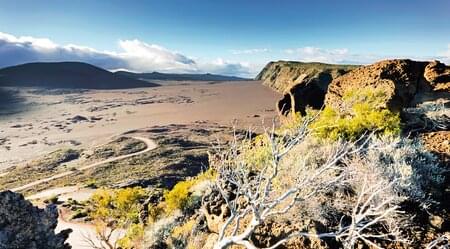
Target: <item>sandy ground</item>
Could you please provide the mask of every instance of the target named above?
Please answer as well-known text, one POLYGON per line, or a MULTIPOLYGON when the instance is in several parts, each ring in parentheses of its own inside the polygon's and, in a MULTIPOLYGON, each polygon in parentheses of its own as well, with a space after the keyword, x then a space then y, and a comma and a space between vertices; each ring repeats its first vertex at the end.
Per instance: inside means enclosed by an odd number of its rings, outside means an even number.
POLYGON ((84 201, 89 199, 95 191, 95 189, 90 189, 84 188, 80 186, 70 186, 66 187, 62 187, 50 189, 46 190, 30 196, 27 196, 26 199, 31 200, 39 199, 43 200, 48 198, 52 196, 58 196, 58 200, 64 202, 68 200, 69 198, 80 202, 80 201, 84 201))
POLYGON ((119 90, 97 90, 63 93, 55 91, 45 91, 28 88, 19 89, 20 95, 25 101, 25 110, 14 114, 0 115, 0 170, 16 165, 63 147, 80 148, 89 148, 110 141, 111 137, 130 130, 156 125, 183 124, 195 122, 213 122, 230 126, 235 119, 239 127, 259 126, 264 118, 268 123, 275 115, 274 105, 279 95, 268 88, 255 81, 251 82, 226 82, 215 84, 169 84, 160 87, 119 90))
MULTIPOLYGON (((69 243, 72 247, 74 249, 103 248, 107 248, 101 241, 96 238, 96 231, 94 226, 89 224, 69 222, 67 222, 61 219, 58 219, 58 224, 55 230, 58 234, 61 230, 70 229, 74 230, 70 234, 68 240, 67 238, 66 243, 69 243), (91 244, 94 243, 95 247, 91 244)), ((110 242, 113 243, 119 238, 123 236, 124 231, 118 231, 113 234, 110 242)))

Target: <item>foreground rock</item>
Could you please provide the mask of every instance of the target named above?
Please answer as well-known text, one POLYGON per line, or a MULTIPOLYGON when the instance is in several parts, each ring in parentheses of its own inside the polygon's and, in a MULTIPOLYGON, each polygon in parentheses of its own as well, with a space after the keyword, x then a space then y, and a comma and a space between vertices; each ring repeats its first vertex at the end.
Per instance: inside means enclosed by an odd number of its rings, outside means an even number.
POLYGON ((437 61, 427 62, 421 62, 409 60, 397 59, 395 60, 386 60, 378 62, 374 64, 358 68, 344 75, 333 80, 328 89, 325 99, 325 105, 330 106, 336 109, 342 109, 343 102, 342 97, 347 91, 357 89, 362 89, 366 87, 372 87, 383 90, 386 95, 386 107, 392 111, 401 111, 403 108, 413 106, 424 101, 431 101, 438 98, 449 98, 450 85, 449 74, 450 68, 437 61))
POLYGON ((55 206, 49 206, 44 209, 40 209, 34 206, 20 194, 9 191, 0 192, 0 248, 5 249, 69 249, 72 247, 64 242, 68 237, 70 230, 64 230, 57 234, 54 231, 57 225, 58 219, 58 213, 55 206))

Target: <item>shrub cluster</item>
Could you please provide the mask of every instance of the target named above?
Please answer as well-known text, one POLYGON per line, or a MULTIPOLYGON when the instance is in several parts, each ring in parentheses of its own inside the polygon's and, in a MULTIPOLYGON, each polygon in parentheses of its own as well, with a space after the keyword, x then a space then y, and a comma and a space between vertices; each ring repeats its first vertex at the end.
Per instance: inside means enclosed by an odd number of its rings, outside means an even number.
POLYGON ((104 188, 97 190, 89 200, 90 208, 89 215, 93 220, 98 234, 102 234, 104 236, 98 236, 106 242, 110 243, 111 236, 108 236, 104 234, 112 234, 118 230, 124 230, 126 231, 125 235, 121 237, 116 241, 118 246, 123 249, 136 248, 136 245, 142 244, 144 232, 144 225, 139 222, 139 214, 143 207, 142 204, 147 195, 145 190, 139 187, 134 188, 114 189, 108 189, 104 188))
POLYGON ((212 180, 215 178, 215 174, 214 170, 210 169, 206 171, 191 179, 177 183, 173 188, 173 189, 164 193, 164 203, 161 204, 165 206, 164 211, 167 214, 171 214, 173 211, 178 210, 185 211, 189 207, 192 202, 195 202, 194 197, 195 196, 191 196, 192 188, 200 183, 208 180, 212 180))
POLYGON ((385 135, 398 135, 401 130, 400 114, 392 112, 386 108, 386 94, 382 89, 369 88, 347 91, 342 98, 343 102, 342 108, 338 110, 327 105, 320 113, 307 108, 307 117, 300 117, 299 114, 294 114, 287 118, 280 130, 284 132, 288 131, 291 132, 303 124, 305 118, 313 119, 311 118, 317 116, 309 126, 317 137, 335 140, 340 138, 348 140, 356 140, 362 135, 367 132, 374 132, 385 135))
POLYGON ((349 91, 343 96, 343 110, 336 110, 329 106, 325 107, 321 114, 311 127, 317 136, 323 138, 330 138, 334 140, 341 138, 350 140, 354 140, 358 138, 363 134, 367 132, 375 132, 387 135, 398 135, 400 132, 400 115, 392 112, 385 108, 385 100, 386 96, 382 90, 367 88, 366 89, 349 91))

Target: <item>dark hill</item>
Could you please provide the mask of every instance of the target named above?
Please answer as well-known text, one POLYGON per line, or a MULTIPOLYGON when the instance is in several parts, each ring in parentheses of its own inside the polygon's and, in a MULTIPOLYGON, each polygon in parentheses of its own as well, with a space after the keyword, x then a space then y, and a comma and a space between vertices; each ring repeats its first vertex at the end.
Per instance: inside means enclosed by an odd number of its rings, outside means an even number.
POLYGON ((147 73, 135 73, 124 71, 117 71, 115 74, 132 78, 140 80, 161 80, 184 81, 236 81, 249 80, 249 79, 232 76, 228 76, 212 74, 206 73, 208 74, 179 74, 161 73, 157 72, 147 73))
POLYGON ((29 63, 0 69, 0 86, 22 86, 56 88, 74 88, 97 89, 121 89, 128 88, 149 87, 158 86, 158 84, 126 77, 121 75, 118 75, 86 63, 76 62, 58 62, 54 63, 29 63))

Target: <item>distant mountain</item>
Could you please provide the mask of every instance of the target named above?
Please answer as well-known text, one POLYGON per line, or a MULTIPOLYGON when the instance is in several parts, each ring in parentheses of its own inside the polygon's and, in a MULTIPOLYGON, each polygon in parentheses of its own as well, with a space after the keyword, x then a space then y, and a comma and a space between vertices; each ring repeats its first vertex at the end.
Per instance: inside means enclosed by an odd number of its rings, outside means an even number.
POLYGON ((249 80, 249 79, 232 76, 228 76, 212 74, 206 73, 208 74, 181 74, 161 73, 157 72, 147 73, 135 73, 124 71, 118 71, 114 74, 118 75, 136 79, 141 80, 161 80, 184 81, 236 81, 249 80))
POLYGON ((0 86, 24 86, 37 87, 60 88, 74 88, 97 89, 118 89, 159 86, 157 84, 128 77, 118 74, 112 73, 108 71, 86 63, 76 62, 57 62, 53 63, 29 63, 0 69, 0 86))

